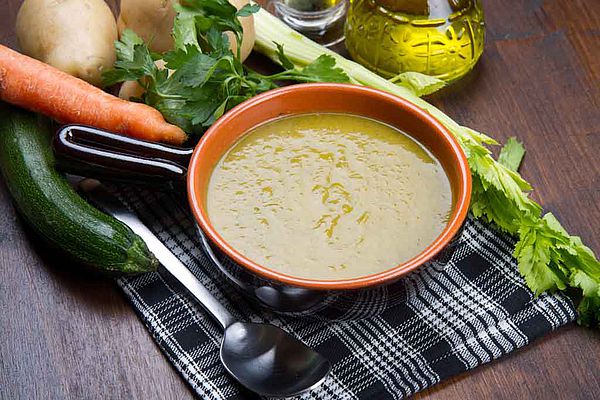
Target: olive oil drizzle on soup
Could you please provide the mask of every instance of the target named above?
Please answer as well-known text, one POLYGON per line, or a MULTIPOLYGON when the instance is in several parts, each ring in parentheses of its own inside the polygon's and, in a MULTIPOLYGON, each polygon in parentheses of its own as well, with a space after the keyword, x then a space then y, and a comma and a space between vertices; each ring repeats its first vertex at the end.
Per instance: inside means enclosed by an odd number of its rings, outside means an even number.
POLYGON ((294 115, 271 121, 255 128, 241 138, 223 157, 215 168, 210 179, 207 196, 207 208, 210 221, 226 242, 246 257, 263 266, 296 277, 331 280, 364 276, 389 269, 412 258, 426 248, 444 230, 452 208, 452 197, 449 181, 440 163, 418 142, 395 128, 368 118, 346 114, 323 113, 294 115))

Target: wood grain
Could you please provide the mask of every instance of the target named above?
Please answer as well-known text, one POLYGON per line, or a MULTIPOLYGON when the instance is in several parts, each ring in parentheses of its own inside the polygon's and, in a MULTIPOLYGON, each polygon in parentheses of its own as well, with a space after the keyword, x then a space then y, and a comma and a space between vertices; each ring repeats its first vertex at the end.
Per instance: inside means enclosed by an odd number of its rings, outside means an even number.
MULTIPOLYGON (((569 231, 579 234, 596 253, 600 253, 600 160, 600 2, 589 0, 514 0, 508 1, 484 0, 488 33, 485 53, 480 63, 469 77, 430 99, 459 122, 492 135, 501 140, 514 135, 523 140, 528 150, 522 173, 537 188, 534 195, 546 209, 555 213, 569 231)), ((15 214, 4 185, 0 185, 0 399, 176 399, 193 398, 193 394, 162 355, 113 282, 77 271, 77 266, 67 265, 53 253, 46 249, 29 233, 15 214)), ((570 325, 502 359, 444 382, 415 396, 421 399, 531 398, 580 399, 598 398, 600 391, 600 332, 570 325)), ((21 0, 0 0, 0 43, 16 46, 13 24, 21 0)), ((264 64, 266 60, 256 57, 253 63, 264 64)))

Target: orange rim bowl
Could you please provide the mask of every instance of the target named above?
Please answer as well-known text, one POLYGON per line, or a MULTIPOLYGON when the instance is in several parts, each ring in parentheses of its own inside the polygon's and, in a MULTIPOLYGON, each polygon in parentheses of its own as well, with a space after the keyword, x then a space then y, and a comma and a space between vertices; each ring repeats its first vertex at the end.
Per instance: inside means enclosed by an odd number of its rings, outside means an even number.
POLYGON ((362 289, 390 283, 421 266, 445 248, 460 230, 466 218, 470 202, 472 182, 467 159, 458 142, 443 125, 424 110, 404 99, 382 91, 358 85, 327 83, 289 85, 261 94, 240 104, 222 116, 203 136, 194 151, 189 165, 187 183, 189 205, 198 224, 212 242, 234 261, 248 270, 264 278, 284 284, 312 289, 331 290, 362 289), (336 280, 309 279, 284 274, 256 263, 238 252, 224 240, 212 225, 206 210, 206 194, 211 173, 220 159, 237 140, 251 129, 267 121, 287 115, 328 112, 355 114, 372 118, 391 125, 407 133, 429 149, 441 163, 450 181, 453 200, 453 210, 445 229, 429 246, 412 259, 381 272, 356 278, 336 280))

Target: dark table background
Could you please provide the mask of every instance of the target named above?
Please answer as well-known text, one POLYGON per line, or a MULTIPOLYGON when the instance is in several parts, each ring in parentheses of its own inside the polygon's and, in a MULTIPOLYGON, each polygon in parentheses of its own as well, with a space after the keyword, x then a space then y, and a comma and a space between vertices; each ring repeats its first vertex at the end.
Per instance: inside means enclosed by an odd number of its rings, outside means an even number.
MULTIPOLYGON (((600 253, 600 15, 600 0, 483 0, 488 25, 484 57, 470 76, 449 89, 432 97, 431 101, 461 123, 487 133, 500 140, 516 134, 524 143, 528 151, 521 173, 536 187, 534 196, 547 210, 554 212, 568 231, 579 235, 596 253, 600 253)), ((83 273, 43 248, 27 230, 13 209, 4 184, 0 181, 0 399, 149 399, 192 398, 193 394, 160 352, 112 280, 83 273)), ((524 398, 591 399, 600 396, 600 332, 573 325, 563 328, 502 359, 446 381, 415 396, 424 399, 524 398)), ((15 47, 14 22, 21 0, 0 0, 0 43, 15 47)), ((253 64, 267 64, 266 60, 255 56, 253 64)))

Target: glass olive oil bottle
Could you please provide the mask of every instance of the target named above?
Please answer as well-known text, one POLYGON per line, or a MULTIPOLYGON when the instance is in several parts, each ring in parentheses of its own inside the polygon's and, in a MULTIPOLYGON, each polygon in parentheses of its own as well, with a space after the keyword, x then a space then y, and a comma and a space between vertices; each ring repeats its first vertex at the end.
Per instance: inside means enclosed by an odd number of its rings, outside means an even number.
POLYGON ((472 69, 483 52, 485 31, 483 11, 480 0, 352 0, 348 14, 345 30, 347 48, 354 60, 385 77, 390 78, 407 71, 413 71, 437 77, 450 83, 462 77, 472 69))

